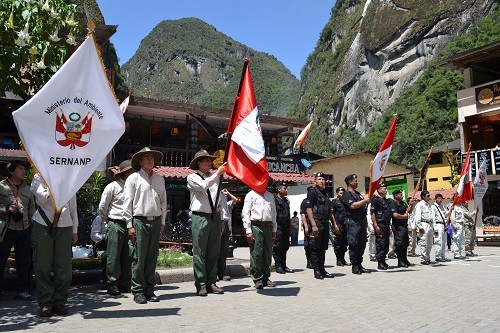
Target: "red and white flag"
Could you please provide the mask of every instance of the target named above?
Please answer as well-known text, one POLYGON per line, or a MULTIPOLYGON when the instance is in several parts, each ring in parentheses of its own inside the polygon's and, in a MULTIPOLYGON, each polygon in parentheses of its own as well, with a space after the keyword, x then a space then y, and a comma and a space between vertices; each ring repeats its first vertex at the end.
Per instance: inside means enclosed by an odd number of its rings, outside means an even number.
POLYGON ((458 185, 456 194, 453 203, 454 206, 472 199, 472 178, 470 164, 470 144, 469 146, 465 161, 463 166, 458 185))
POLYGON ((62 208, 89 178, 125 131, 124 118, 106 77, 101 60, 97 52, 93 36, 89 35, 83 43, 43 87, 39 92, 13 113, 14 120, 27 154, 49 187, 57 210, 62 208))
POLYGON ((248 66, 249 60, 246 59, 244 65, 243 72, 238 93, 236 95, 227 132, 230 138, 227 149, 227 162, 226 171, 229 175, 238 179, 244 183, 253 190, 262 195, 265 193, 269 178, 269 174, 265 156, 265 147, 260 125, 259 115, 250 71, 248 66))
POLYGON ((127 109, 128 105, 129 105, 130 95, 128 95, 122 102, 120 105, 120 109, 122 113, 123 115, 127 109))
POLYGON ((295 141, 292 148, 292 152, 295 154, 299 152, 301 147, 303 144, 311 128, 313 121, 310 121, 308 125, 303 129, 295 141))
POLYGON ((380 148, 371 165, 371 181, 369 193, 369 198, 373 195, 384 174, 385 168, 387 164, 394 140, 397 121, 397 116, 395 114, 391 124, 387 135, 380 148))

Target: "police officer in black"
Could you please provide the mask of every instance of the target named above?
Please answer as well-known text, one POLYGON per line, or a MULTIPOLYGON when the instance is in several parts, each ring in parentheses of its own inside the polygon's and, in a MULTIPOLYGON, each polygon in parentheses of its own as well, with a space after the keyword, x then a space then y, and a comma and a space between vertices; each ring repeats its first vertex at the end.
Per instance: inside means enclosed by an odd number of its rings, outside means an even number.
POLYGON ((350 263, 346 262, 345 258, 345 254, 347 251, 347 236, 346 215, 346 211, 344 206, 341 200, 345 190, 343 187, 338 187, 336 190, 336 197, 332 201, 332 206, 333 212, 337 226, 339 229, 339 233, 333 236, 333 244, 334 252, 336 256, 336 260, 337 266, 350 266, 350 263))
POLYGON ((347 188, 342 197, 342 202, 346 210, 347 240, 348 240, 350 261, 351 261, 353 274, 371 273, 362 266, 363 256, 367 241, 366 232, 367 225, 366 216, 366 205, 370 202, 370 198, 366 198, 357 191, 358 183, 357 177, 355 174, 351 174, 344 178, 347 188))
POLYGON ((339 231, 335 225, 331 207, 331 203, 325 190, 325 183, 326 181, 324 173, 316 173, 315 178, 315 187, 307 193, 307 197, 306 208, 307 216, 311 225, 312 235, 309 241, 311 252, 311 259, 314 271, 314 277, 317 279, 322 279, 325 277, 332 278, 335 276, 327 272, 324 267, 325 261, 325 253, 328 248, 329 234, 329 224, 331 220, 333 222, 334 230, 339 231))
POLYGON ((377 190, 377 195, 372 196, 370 212, 376 238, 376 258, 378 262, 378 270, 386 270, 391 267, 385 262, 389 247, 390 227, 392 215, 390 207, 390 203, 391 199, 386 199, 387 191, 387 186, 383 183, 379 183, 377 190))
POLYGON ((406 268, 414 265, 407 260, 407 249, 409 245, 408 229, 408 217, 413 208, 412 204, 409 209, 403 198, 403 192, 398 189, 392 192, 393 199, 390 204, 392 216, 392 228, 395 244, 395 250, 398 260, 398 267, 406 268))
MULTIPOLYGON (((300 207, 300 215, 302 228, 304 232, 304 249, 307 263, 306 266, 309 270, 313 268, 311 258, 311 253, 309 241, 312 234, 309 232, 312 232, 307 216, 306 208, 307 201, 307 197, 302 200, 300 207)), ((314 186, 310 186, 307 188, 307 192, 315 188, 314 186)))
POLYGON ((275 264, 276 273, 280 274, 293 273, 293 270, 287 267, 286 262, 287 252, 290 246, 291 217, 290 216, 290 204, 287 195, 287 187, 286 183, 278 183, 276 187, 277 191, 275 198, 276 211, 277 215, 276 219, 277 223, 277 227, 276 238, 273 245, 273 256, 275 264))

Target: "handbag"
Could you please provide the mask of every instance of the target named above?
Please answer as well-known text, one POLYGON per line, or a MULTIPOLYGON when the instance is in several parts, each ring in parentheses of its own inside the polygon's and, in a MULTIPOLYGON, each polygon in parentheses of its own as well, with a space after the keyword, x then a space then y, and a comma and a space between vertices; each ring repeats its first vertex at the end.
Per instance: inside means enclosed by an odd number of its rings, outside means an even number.
POLYGON ((0 242, 3 242, 3 240, 8 228, 8 222, 3 220, 0 220, 0 242))

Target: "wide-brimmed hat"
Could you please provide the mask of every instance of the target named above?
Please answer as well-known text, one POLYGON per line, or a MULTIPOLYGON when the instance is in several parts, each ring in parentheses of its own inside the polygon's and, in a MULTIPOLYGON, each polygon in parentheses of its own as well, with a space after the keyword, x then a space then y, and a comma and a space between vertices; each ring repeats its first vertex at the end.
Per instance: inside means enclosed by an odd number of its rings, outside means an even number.
POLYGON ((140 166, 139 162, 144 154, 153 154, 154 158, 154 165, 156 166, 160 164, 163 158, 163 153, 159 151, 155 150, 151 150, 149 147, 145 147, 138 152, 133 155, 131 160, 131 164, 133 168, 137 171, 140 170, 140 166))
POLYGON ((118 168, 119 170, 112 176, 116 179, 119 179, 121 176, 121 174, 128 170, 132 169, 131 161, 130 159, 124 161, 119 164, 118 168))
POLYGON ((189 168, 193 170, 197 170, 199 169, 198 162, 203 159, 206 158, 211 158, 212 160, 216 159, 216 156, 212 155, 211 155, 205 150, 200 150, 195 154, 193 159, 190 163, 189 168))

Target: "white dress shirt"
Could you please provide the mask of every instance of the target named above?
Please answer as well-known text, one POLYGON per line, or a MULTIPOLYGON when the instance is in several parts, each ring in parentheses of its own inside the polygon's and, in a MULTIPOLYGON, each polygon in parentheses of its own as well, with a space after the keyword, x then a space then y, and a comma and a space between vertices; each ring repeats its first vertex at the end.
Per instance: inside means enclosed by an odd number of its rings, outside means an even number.
POLYGON ((99 207, 99 214, 102 220, 107 224, 109 220, 123 220, 124 187, 125 183, 124 179, 119 179, 107 185, 102 193, 100 202, 99 207))
MULTIPOLYGON (((187 180, 187 186, 190 192, 190 211, 195 212, 211 214, 212 212, 207 192, 207 189, 209 189, 212 199, 212 203, 215 204, 217 193, 219 180, 219 176, 215 173, 207 175, 197 171, 198 172, 188 175, 187 180)), ((224 196, 221 192, 219 199, 219 203, 218 205, 220 208, 221 197, 224 196)))
POLYGON ((247 234, 252 233, 251 226, 251 221, 273 222, 272 223, 273 232, 276 232, 277 228, 276 215, 276 210, 274 196, 270 193, 266 191, 264 197, 252 190, 245 197, 242 213, 243 226, 247 234))

